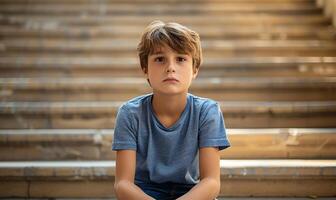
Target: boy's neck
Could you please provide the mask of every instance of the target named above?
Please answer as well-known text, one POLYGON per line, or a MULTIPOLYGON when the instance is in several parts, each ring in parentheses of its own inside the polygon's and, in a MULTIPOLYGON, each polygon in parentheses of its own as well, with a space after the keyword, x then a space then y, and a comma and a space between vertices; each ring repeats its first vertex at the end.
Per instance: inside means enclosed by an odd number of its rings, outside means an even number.
POLYGON ((178 94, 174 95, 170 95, 160 94, 154 93, 153 96, 152 102, 152 106, 154 111, 157 116, 169 116, 173 117, 180 116, 180 115, 183 111, 184 110, 187 103, 187 93, 178 94))

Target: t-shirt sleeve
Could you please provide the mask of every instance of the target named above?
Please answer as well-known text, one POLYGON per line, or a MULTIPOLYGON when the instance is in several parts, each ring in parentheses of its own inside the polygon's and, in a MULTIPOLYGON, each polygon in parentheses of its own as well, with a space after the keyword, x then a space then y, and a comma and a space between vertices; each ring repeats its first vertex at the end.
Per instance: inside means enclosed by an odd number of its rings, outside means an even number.
POLYGON ((123 106, 119 108, 116 119, 115 125, 114 136, 112 146, 112 150, 136 150, 137 145, 136 142, 136 134, 134 120, 131 114, 124 104, 123 106))
POLYGON ((222 112, 218 103, 210 101, 208 106, 204 106, 204 110, 202 110, 200 118, 199 141, 199 147, 218 147, 219 150, 222 150, 226 148, 230 147, 230 143, 227 137, 224 119, 222 112))

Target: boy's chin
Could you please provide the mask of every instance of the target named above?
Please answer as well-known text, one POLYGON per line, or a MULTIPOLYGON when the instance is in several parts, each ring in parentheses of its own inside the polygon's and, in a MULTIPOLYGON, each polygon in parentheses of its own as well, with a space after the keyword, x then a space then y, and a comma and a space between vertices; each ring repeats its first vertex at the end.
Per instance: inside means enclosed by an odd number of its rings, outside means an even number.
POLYGON ((188 93, 188 91, 186 90, 181 90, 171 89, 167 89, 165 90, 153 90, 154 95, 155 94, 168 95, 184 95, 188 93))

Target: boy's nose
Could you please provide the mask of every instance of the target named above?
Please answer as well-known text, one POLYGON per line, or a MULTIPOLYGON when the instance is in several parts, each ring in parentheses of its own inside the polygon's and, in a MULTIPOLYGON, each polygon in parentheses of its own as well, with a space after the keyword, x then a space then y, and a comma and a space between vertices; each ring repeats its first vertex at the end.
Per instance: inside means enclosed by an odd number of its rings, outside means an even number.
POLYGON ((167 72, 169 73, 170 72, 175 72, 175 69, 171 68, 167 68, 167 72))
POLYGON ((167 66, 166 72, 168 73, 171 72, 175 72, 175 63, 172 61, 170 61, 167 66))

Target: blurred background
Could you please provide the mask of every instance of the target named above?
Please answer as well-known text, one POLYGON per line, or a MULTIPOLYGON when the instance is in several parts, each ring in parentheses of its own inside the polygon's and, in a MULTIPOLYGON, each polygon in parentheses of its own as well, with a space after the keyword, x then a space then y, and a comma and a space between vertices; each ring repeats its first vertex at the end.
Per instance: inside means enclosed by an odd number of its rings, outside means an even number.
POLYGON ((113 198, 115 154, 111 149, 115 116, 119 106, 128 99, 151 91, 140 69, 136 48, 140 36, 146 25, 157 18, 166 22, 178 22, 197 31, 201 36, 204 60, 198 78, 193 82, 190 92, 196 95, 212 98, 219 102, 224 115, 226 127, 232 147, 221 152, 221 197, 300 197, 311 198, 336 197, 336 0, 133 0, 0 0, 0 198, 113 198))

